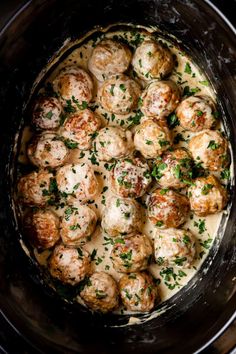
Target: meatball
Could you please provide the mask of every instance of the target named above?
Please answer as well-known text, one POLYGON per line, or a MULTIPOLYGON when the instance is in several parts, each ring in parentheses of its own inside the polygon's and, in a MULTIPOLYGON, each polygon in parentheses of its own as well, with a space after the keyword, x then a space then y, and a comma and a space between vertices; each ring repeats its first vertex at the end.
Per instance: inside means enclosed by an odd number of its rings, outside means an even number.
POLYGON ((93 51, 88 63, 88 67, 89 69, 99 81, 102 81, 110 77, 110 76, 124 73, 128 68, 130 64, 131 60, 131 52, 129 48, 125 45, 121 43, 109 39, 105 39, 98 44, 93 51))
POLYGON ((194 132, 202 131, 204 129, 210 129, 214 127, 216 123, 216 120, 214 114, 215 106, 211 98, 207 96, 191 96, 181 102, 176 111, 176 114, 180 122, 180 125, 185 129, 194 132))
POLYGON ((27 151, 28 156, 30 160, 35 166, 43 168, 48 167, 55 168, 65 163, 67 159, 69 154, 69 150, 61 139, 57 134, 49 133, 44 133, 35 137, 28 146, 27 151))
POLYGON ((76 249, 68 248, 62 245, 55 246, 55 248, 50 258, 49 263, 49 271, 51 276, 59 280, 63 283, 73 285, 77 284, 84 279, 86 275, 90 273, 90 259, 89 255, 87 251, 81 248, 76 249))
POLYGON ((24 230, 27 237, 33 246, 39 249, 47 249, 53 247, 60 237, 59 228, 59 219, 55 213, 49 210, 38 210, 33 212, 29 212, 24 219, 24 230))
POLYGON ((140 78, 147 81, 154 79, 161 79, 169 74, 173 70, 174 64, 172 54, 169 49, 160 43, 154 40, 150 39, 151 40, 145 40, 136 50, 133 57, 132 64, 135 71, 140 78))
POLYGON ((99 129, 101 125, 101 120, 97 114, 88 109, 85 109, 70 115, 65 122, 61 133, 64 137, 68 139, 77 143, 80 150, 87 150, 91 147, 91 143, 94 135, 99 129))
POLYGON ((155 118, 150 118, 148 119, 144 119, 141 123, 137 128, 134 137, 134 144, 136 149, 140 151, 143 156, 148 159, 150 158, 154 158, 163 153, 167 149, 171 147, 172 141, 171 134, 166 124, 159 120, 155 118))
POLYGON ((144 272, 135 273, 127 274, 123 275, 119 282, 119 288, 121 299, 124 305, 128 310, 132 311, 143 312, 147 312, 153 309, 158 296, 156 287, 151 276, 144 272))
POLYGON ((137 107, 138 100, 141 92, 139 85, 133 80, 127 76, 123 75, 116 75, 105 81, 101 87, 98 94, 98 99, 102 107, 107 111, 111 113, 124 115, 130 112, 137 107))
POLYGON ((152 174, 157 180, 161 187, 166 188, 170 187, 180 189, 178 188, 183 188, 187 185, 191 183, 192 175, 192 160, 188 152, 184 148, 180 148, 172 151, 167 151, 163 154, 161 158, 158 158, 154 167, 152 174))
POLYGON ((60 126, 60 120, 62 112, 62 107, 60 101, 55 97, 45 97, 41 96, 43 97, 38 98, 36 102, 35 103, 32 114, 32 122, 35 127, 39 129, 47 130, 56 129, 60 126))
POLYGON ((110 126, 104 128, 99 131, 97 136, 94 142, 94 147, 96 148, 99 160, 105 161, 109 161, 114 158, 117 159, 128 156, 132 153, 133 148, 132 133, 128 130, 125 131, 124 129, 117 127, 110 126))
POLYGON ((60 231, 63 243, 67 246, 76 247, 80 244, 82 238, 91 236, 96 226, 97 217, 95 213, 92 209, 85 205, 74 204, 66 207, 63 214, 61 223, 60 227, 62 231, 60 231))
POLYGON ((188 198, 185 196, 172 190, 164 189, 156 189, 150 196, 148 207, 148 216, 151 222, 155 225, 160 228, 165 228, 178 227, 185 222, 188 216, 189 211, 190 207, 188 198))
POLYGON ((142 102, 141 110, 145 116, 157 116, 158 118, 162 118, 167 116, 175 110, 180 101, 180 91, 176 83, 170 80, 168 81, 159 81, 155 80, 148 85, 141 96, 142 102))
POLYGON ((122 197, 127 198, 137 198, 142 196, 146 191, 151 182, 152 181, 148 164, 140 159, 136 158, 128 159, 127 158, 118 161, 113 169, 111 176, 111 182, 112 188, 116 194, 122 197))
POLYGON ((189 187, 188 193, 190 202, 191 210, 193 210, 196 215, 201 216, 205 216, 219 212, 225 208, 227 201, 227 193, 226 189, 222 186, 217 178, 212 175, 207 176, 209 177, 200 177, 194 180, 194 184, 189 187))
POLYGON ((56 175, 56 179, 59 191, 64 195, 70 197, 78 199, 82 201, 87 201, 94 198, 98 191, 98 183, 96 177, 92 168, 88 164, 82 163, 84 164, 68 164, 58 169, 56 175))
POLYGON ((102 223, 102 227, 106 233, 113 237, 117 236, 120 234, 124 235, 133 233, 138 230, 140 230, 141 224, 140 209, 138 204, 135 200, 122 198, 114 196, 112 196, 108 201, 105 209, 103 214, 102 223))
POLYGON ((117 285, 115 281, 112 276, 104 272, 95 272, 88 280, 84 288, 81 292, 80 295, 88 307, 95 311, 99 311, 103 313, 106 313, 112 310, 118 306, 119 299, 118 296, 118 290, 117 285))
POLYGON ((169 266, 173 265, 182 268, 190 268, 195 258, 196 248, 195 239, 191 232, 183 229, 170 228, 165 230, 157 230, 155 236, 154 244, 155 254, 155 259, 158 265, 169 266))
POLYGON ((79 109, 81 105, 83 106, 85 101, 86 103, 90 102, 93 96, 93 83, 91 78, 88 73, 84 70, 78 67, 74 66, 67 66, 60 71, 58 75, 53 82, 53 87, 55 91, 59 94, 61 102, 62 102, 63 106, 67 107, 74 111, 79 109))
POLYGON ((49 200, 51 200, 52 196, 51 191, 54 180, 53 174, 45 170, 41 170, 38 172, 32 172, 25 176, 21 177, 18 183, 18 191, 19 197, 24 204, 32 206, 42 206, 46 205, 49 200))
POLYGON ((192 137, 189 143, 189 148, 195 161, 202 164, 202 168, 203 167, 212 171, 218 171, 227 166, 229 162, 228 151, 228 145, 226 139, 222 136, 220 132, 211 130, 205 130, 192 137))
POLYGON ((126 273, 134 272, 146 269, 150 262, 152 255, 152 251, 153 251, 151 242, 147 236, 141 234, 137 234, 132 236, 124 238, 120 238, 116 239, 112 249, 111 256, 112 261, 114 269, 119 272, 126 273))

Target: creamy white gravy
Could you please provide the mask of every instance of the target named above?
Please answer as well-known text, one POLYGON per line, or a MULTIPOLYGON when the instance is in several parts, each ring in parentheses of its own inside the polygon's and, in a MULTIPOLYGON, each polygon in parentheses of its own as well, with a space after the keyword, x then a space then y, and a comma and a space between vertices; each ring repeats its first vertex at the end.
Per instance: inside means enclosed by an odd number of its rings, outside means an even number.
MULTIPOLYGON (((222 213, 200 218, 190 213, 189 219, 182 227, 190 230, 196 237, 197 243, 198 256, 191 268, 181 270, 177 267, 173 267, 173 272, 168 279, 165 274, 166 267, 160 266, 153 264, 148 268, 156 279, 160 279, 160 284, 158 285, 161 301, 164 302, 185 286, 198 270, 207 256, 216 236, 222 217, 222 213)), ((169 46, 171 50, 176 56, 178 64, 175 68, 170 78, 177 83, 183 88, 187 86, 203 95, 210 95, 215 101, 215 96, 214 91, 207 79, 201 71, 187 55, 171 43, 160 38, 169 46), (186 62, 191 67, 191 73, 186 72, 186 62)), ((92 166, 96 173, 100 186, 101 194, 92 201, 89 205, 96 213, 100 220, 106 203, 112 192, 109 183, 109 171, 104 167, 113 163, 104 163, 93 159, 93 155, 91 151, 82 151, 76 149, 70 151, 70 155, 68 163, 78 163, 85 162, 92 166)), ((94 271, 105 271, 110 274, 118 281, 123 274, 114 271, 110 257, 112 245, 112 238, 103 232, 99 225, 94 233, 90 240, 84 240, 84 246, 90 253, 94 255, 93 265, 94 271)), ((47 80, 47 82, 51 82, 62 68, 69 65, 74 64, 87 70, 88 68, 88 60, 94 47, 95 40, 89 40, 73 50, 55 69, 47 80)), ((102 117, 103 126, 110 124, 135 129, 135 125, 131 127, 132 119, 136 113, 124 115, 112 115, 100 107, 98 107, 94 110, 102 117)), ((32 135, 30 127, 26 126, 23 132, 21 148, 21 152, 19 156, 19 162, 25 164, 29 163, 25 151, 25 147, 32 135)), ((173 131, 174 136, 179 138, 174 147, 183 146, 187 147, 187 141, 194 133, 184 131, 181 127, 177 126, 173 131)), ((143 223, 142 232, 152 239, 154 238, 155 228, 148 220, 146 216, 146 210, 142 207, 142 217, 143 223)), ((103 37, 111 38, 115 35, 123 38, 129 41, 134 39, 132 32, 124 31, 114 32, 103 33, 103 37)), ((40 253, 35 249, 34 254, 40 265, 46 266, 50 251, 47 250, 40 253)), ((131 315, 129 324, 137 323, 139 320, 135 317, 131 315)), ((58 209, 51 207, 60 217, 64 209, 58 209)), ((120 313, 127 313, 122 307, 115 312, 120 313)), ((96 86, 99 87, 99 82, 94 78, 96 86)), ((146 83, 139 81, 143 88, 146 83)), ((96 99, 91 106, 96 106, 96 99)), ((147 31, 152 32, 152 29, 146 28, 147 31)), ((156 313, 154 312, 151 317, 156 313)))

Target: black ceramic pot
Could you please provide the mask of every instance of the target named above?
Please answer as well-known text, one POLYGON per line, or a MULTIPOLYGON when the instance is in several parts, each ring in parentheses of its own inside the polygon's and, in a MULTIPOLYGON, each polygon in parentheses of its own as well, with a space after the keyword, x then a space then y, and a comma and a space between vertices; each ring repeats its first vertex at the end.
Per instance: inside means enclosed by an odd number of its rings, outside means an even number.
POLYGON ((108 353, 185 353, 200 352, 220 335, 236 316, 236 201, 234 180, 230 188, 230 215, 224 235, 219 235, 218 239, 211 251, 208 272, 202 277, 205 265, 185 289, 168 301, 167 310, 160 316, 142 325, 122 326, 127 319, 121 316, 95 316, 79 307, 74 309, 52 295, 48 289, 41 285, 37 270, 24 254, 18 242, 18 234, 11 205, 11 191, 15 176, 15 137, 22 122, 22 110, 28 98, 33 82, 40 71, 68 37, 74 39, 84 34, 96 25, 105 25, 118 22, 129 22, 150 25, 157 25, 162 31, 170 33, 182 41, 184 47, 206 73, 217 91, 225 127, 233 148, 234 171, 236 160, 236 80, 236 32, 207 1, 198 0, 68 0, 36 0, 27 2, 0 34, 0 116, 1 120, 0 139, 0 284, 1 291, 0 301, 3 314, 16 330, 42 353, 108 353))

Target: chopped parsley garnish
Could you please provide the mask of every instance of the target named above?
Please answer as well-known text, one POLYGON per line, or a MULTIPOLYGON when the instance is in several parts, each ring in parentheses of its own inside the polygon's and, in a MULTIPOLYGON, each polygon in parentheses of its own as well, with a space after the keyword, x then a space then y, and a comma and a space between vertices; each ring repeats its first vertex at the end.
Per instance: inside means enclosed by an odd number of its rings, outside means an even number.
POLYGON ((170 129, 173 129, 180 124, 177 116, 175 113, 170 114, 167 118, 167 122, 170 129))
POLYGON ((52 116, 53 116, 53 112, 51 111, 47 112, 48 113, 44 116, 48 119, 51 120, 52 116))
POLYGON ((202 234, 207 230, 205 224, 205 220, 203 219, 201 220, 200 218, 198 222, 196 221, 194 221, 194 226, 197 227, 198 227, 199 233, 200 234, 202 234))
POLYGON ((197 87, 195 88, 191 88, 191 90, 189 86, 186 86, 184 87, 183 96, 188 96, 188 97, 193 95, 198 92, 202 90, 201 89, 197 87))
POLYGON ((124 84, 120 84, 119 89, 120 87, 121 91, 125 92, 126 90, 126 88, 124 84))
POLYGON ((178 255, 174 261, 175 264, 179 266, 183 266, 183 263, 188 259, 185 257, 178 257, 178 255))
POLYGON ((209 191, 215 186, 211 184, 207 184, 203 186, 201 190, 201 192, 203 195, 207 195, 209 192, 209 191))
POLYGON ((113 97, 114 95, 114 90, 115 84, 112 84, 110 88, 110 93, 113 97))
POLYGON ((157 221, 155 225, 158 227, 162 227, 164 223, 162 222, 164 221, 159 220, 158 223, 157 221))
POLYGON ((187 62, 185 65, 185 67, 184 72, 188 74, 191 74, 192 72, 192 70, 190 64, 187 62))
POLYGON ((211 244, 213 240, 212 238, 208 238, 207 240, 203 241, 200 242, 200 244, 203 248, 208 249, 211 247, 211 244))
POLYGON ((154 143, 150 140, 146 140, 146 144, 148 145, 152 145, 154 143))
POLYGON ((225 169, 223 170, 222 170, 220 174, 220 178, 223 179, 228 180, 230 177, 230 170, 229 169, 225 169))
POLYGON ((209 86, 209 82, 206 80, 202 80, 204 81, 199 81, 199 83, 205 86, 209 86))
POLYGON ((215 150, 219 148, 220 146, 221 145, 217 143, 213 140, 211 140, 208 145, 207 148, 210 148, 211 150, 215 150))
POLYGON ((163 175, 162 172, 167 166, 167 164, 162 162, 162 163, 157 164, 159 165, 155 165, 151 174, 151 175, 157 179, 160 179, 162 176, 163 175))
POLYGON ((73 149, 71 150, 78 148, 78 143, 74 142, 69 139, 65 139, 63 140, 65 145, 68 149, 73 149))
POLYGON ((66 100, 66 106, 64 107, 64 111, 68 113, 74 113, 76 110, 74 106, 73 107, 72 103, 70 99, 68 100, 66 100))

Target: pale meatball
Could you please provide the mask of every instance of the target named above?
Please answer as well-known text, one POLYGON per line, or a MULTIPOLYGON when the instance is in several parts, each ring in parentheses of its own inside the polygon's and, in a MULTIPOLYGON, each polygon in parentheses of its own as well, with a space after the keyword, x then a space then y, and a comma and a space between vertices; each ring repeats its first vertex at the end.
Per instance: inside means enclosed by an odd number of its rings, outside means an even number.
POLYGON ((49 271, 51 276, 59 280, 63 283, 72 285, 76 285, 86 277, 90 272, 91 265, 90 261, 90 257, 87 251, 81 248, 75 249, 66 247, 62 245, 55 246, 55 248, 50 258, 49 263, 49 271))
POLYGON ((124 73, 128 68, 130 64, 132 55, 130 49, 125 45, 116 41, 108 39, 104 39, 94 49, 88 63, 88 67, 89 69, 99 81, 102 81, 110 77, 110 76, 124 73))
POLYGON ((152 174, 157 180, 161 187, 166 188, 172 187, 177 189, 186 187, 187 185, 191 183, 192 175, 192 160, 188 152, 184 148, 180 148, 172 151, 168 151, 163 154, 162 157, 157 160, 153 170, 152 174))
POLYGON ((116 282, 111 275, 104 272, 95 272, 88 280, 84 288, 80 293, 81 298, 83 299, 86 305, 90 308, 95 311, 100 311, 98 312, 106 313, 115 309, 118 305, 119 300, 118 293, 118 288, 116 282))
POLYGON ((191 96, 182 101, 176 110, 176 114, 180 122, 180 125, 185 129, 190 131, 195 132, 201 131, 205 129, 209 129, 213 128, 216 124, 216 120, 214 115, 215 107, 214 103, 210 97, 206 96, 191 96))
POLYGON ((94 231, 96 226, 97 218, 95 213, 92 209, 85 205, 81 205, 77 203, 77 204, 70 205, 66 207, 63 214, 61 223, 60 227, 61 229, 60 233, 63 242, 66 246, 75 247, 79 246, 81 242, 81 238, 90 237, 94 231))
POLYGON ((84 164, 68 164, 58 169, 56 175, 56 179, 59 191, 65 196, 71 199, 75 198, 81 201, 87 201, 94 198, 98 191, 98 183, 96 177, 92 168, 88 164, 82 163, 84 164))
POLYGON ((225 208, 227 201, 227 192, 225 188, 221 185, 219 181, 215 176, 210 175, 207 177, 200 177, 194 180, 194 184, 189 187, 188 193, 190 202, 191 210, 193 210, 196 215, 201 216, 206 216, 210 214, 214 214, 219 212, 225 208))
POLYGON ((124 115, 130 112, 137 107, 138 100, 141 92, 139 85, 133 80, 127 76, 123 75, 116 75, 105 81, 101 87, 98 93, 98 98, 101 105, 105 110, 111 113, 124 115))
POLYGON ((169 266, 177 266, 181 268, 190 268, 194 261, 196 253, 196 244, 195 239, 191 232, 183 229, 170 228, 165 230, 157 230, 155 236, 154 244, 155 254, 155 259, 158 265, 169 266))
POLYGON ((155 285, 151 276, 145 272, 140 272, 136 273, 127 274, 123 275, 119 282, 119 289, 122 302, 127 310, 141 312, 147 312, 153 309, 158 297, 157 289, 155 285))
POLYGON ((162 118, 167 116, 175 110, 180 101, 180 91, 176 83, 170 80, 168 81, 159 81, 155 80, 148 85, 144 91, 141 97, 142 101, 141 110, 145 116, 157 116, 158 118, 162 118))
POLYGON ((43 206, 47 204, 52 198, 52 188, 54 180, 53 174, 45 170, 41 170, 38 172, 32 172, 27 175, 21 177, 18 183, 18 193, 19 197, 23 204, 34 206, 43 206))
POLYGON ((79 149, 82 150, 87 150, 91 147, 92 139, 93 141, 93 136, 99 129, 101 125, 101 120, 99 116, 95 113, 88 109, 85 109, 70 115, 65 122, 61 133, 65 138, 70 140, 76 142, 79 149))
POLYGON ((125 198, 137 198, 142 196, 146 191, 150 184, 152 180, 148 164, 142 160, 138 158, 127 159, 127 158, 118 161, 113 169, 111 176, 111 184, 114 192, 118 195, 125 198))
POLYGON ((33 246, 39 249, 47 249, 53 247, 60 238, 59 228, 60 224, 59 219, 55 213, 49 210, 38 210, 33 212, 29 212, 24 219, 24 223, 23 227, 27 237, 33 246))
POLYGON ((190 210, 189 201, 187 197, 183 195, 172 190, 162 189, 156 189, 150 196, 148 207, 148 216, 151 222, 155 225, 160 228, 167 228, 178 227, 184 223, 187 219, 190 210))
POLYGON ((62 107, 60 101, 55 97, 45 97, 41 96, 43 97, 38 98, 34 106, 32 114, 32 122, 35 127, 39 129, 47 130, 56 129, 60 126, 60 120, 62 112, 62 107))
POLYGON ((202 167, 203 167, 212 171, 218 171, 222 169, 227 166, 229 162, 228 149, 228 144, 226 140, 220 132, 211 130, 205 130, 191 138, 189 145, 189 149, 191 152, 194 159, 197 163, 202 163, 202 167))
POLYGON ((112 196, 108 201, 105 209, 103 213, 102 222, 102 227, 106 233, 113 237, 120 235, 120 234, 125 235, 133 233, 136 231, 140 230, 141 224, 141 220, 139 204, 135 200, 122 198, 120 197, 112 196))
POLYGON ((69 150, 61 139, 57 134, 49 133, 43 133, 43 134, 34 138, 28 146, 27 151, 28 156, 31 162, 36 166, 41 168, 50 167, 55 168, 65 163, 67 159, 69 154, 69 150))
POLYGON ((58 94, 63 105, 63 106, 68 107, 71 112, 71 107, 73 107, 73 110, 77 110, 81 108, 80 105, 83 107, 84 102, 88 103, 92 100, 93 94, 93 83, 91 78, 88 73, 84 70, 78 67, 74 66, 67 66, 61 70, 56 78, 54 79, 53 84, 54 91, 58 94))
POLYGON ((136 50, 133 57, 132 64, 135 71, 140 78, 146 81, 154 79, 161 79, 168 75, 173 69, 174 63, 172 54, 168 48, 163 46, 162 44, 154 40, 145 40, 136 50))
POLYGON ((120 238, 116 239, 112 249, 111 256, 112 261, 114 269, 119 272, 126 273, 134 272, 146 269, 150 263, 153 251, 151 242, 149 238, 145 235, 137 234, 132 236, 124 238, 120 238))
POLYGON ((151 118, 149 119, 144 119, 141 124, 137 128, 134 137, 134 144, 136 149, 141 152, 144 157, 148 159, 150 158, 154 158, 160 155, 172 145, 172 139, 171 134, 166 124, 159 120, 155 118, 151 118))
POLYGON ((97 136, 94 142, 94 148, 96 149, 99 160, 105 161, 109 161, 114 158, 117 159, 128 156, 132 153, 133 149, 132 133, 129 130, 125 130, 119 127, 114 127, 110 126, 104 128, 99 131, 97 136))

